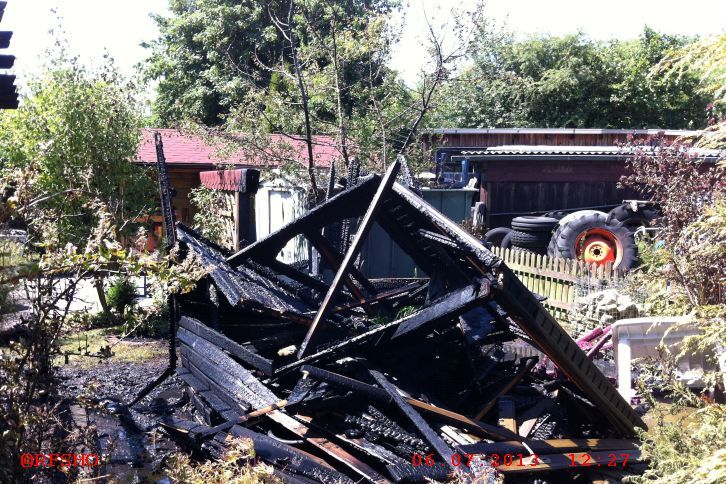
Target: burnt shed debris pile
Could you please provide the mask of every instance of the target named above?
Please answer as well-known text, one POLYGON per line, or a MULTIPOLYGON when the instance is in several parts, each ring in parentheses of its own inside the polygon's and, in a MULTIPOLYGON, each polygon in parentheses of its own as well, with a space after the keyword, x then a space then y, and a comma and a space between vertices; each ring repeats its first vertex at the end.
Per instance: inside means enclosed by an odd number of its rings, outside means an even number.
POLYGON ((406 482, 443 481, 455 475, 474 479, 502 473, 517 481, 561 482, 565 475, 636 471, 641 464, 633 436, 643 421, 578 346, 506 266, 474 238, 430 206, 408 188, 395 182, 399 164, 394 162, 384 176, 369 175, 276 232, 231 254, 179 223, 176 232, 182 251, 193 251, 211 270, 194 292, 179 299, 178 339, 182 363, 176 372, 187 385, 198 421, 173 419, 165 425, 214 454, 222 453, 232 436, 252 439, 257 459, 270 463, 282 480, 293 482, 406 482), (425 278, 368 280, 355 268, 359 250, 373 224, 377 224, 413 259, 425 278), (310 267, 284 263, 276 259, 282 248, 295 237, 305 237, 333 278, 311 275, 310 267), (335 224, 349 225, 352 239, 344 251, 324 234, 335 224))

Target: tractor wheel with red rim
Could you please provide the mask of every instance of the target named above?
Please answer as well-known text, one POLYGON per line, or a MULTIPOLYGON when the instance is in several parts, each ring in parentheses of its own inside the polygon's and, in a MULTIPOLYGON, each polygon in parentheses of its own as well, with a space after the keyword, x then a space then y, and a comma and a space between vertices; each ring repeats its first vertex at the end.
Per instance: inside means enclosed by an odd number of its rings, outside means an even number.
POLYGON ((549 256, 581 260, 589 264, 604 265, 611 261, 613 266, 622 270, 627 270, 634 266, 637 260, 637 250, 633 234, 624 224, 608 218, 604 213, 589 213, 573 219, 558 228, 551 239, 548 249, 549 256))

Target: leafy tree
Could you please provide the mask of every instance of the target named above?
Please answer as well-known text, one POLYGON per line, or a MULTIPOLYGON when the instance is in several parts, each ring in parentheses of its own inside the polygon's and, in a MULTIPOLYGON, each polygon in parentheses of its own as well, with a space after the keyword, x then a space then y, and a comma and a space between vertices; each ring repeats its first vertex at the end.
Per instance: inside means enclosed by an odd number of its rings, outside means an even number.
POLYGON ((726 33, 699 40, 674 52, 659 63, 653 70, 653 76, 664 76, 678 81, 685 76, 696 76, 699 81, 699 92, 711 101, 706 107, 706 116, 708 127, 696 141, 699 147, 722 149, 726 147, 726 33))
POLYGON ((0 118, 0 149, 4 158, 0 166, 0 193, 4 193, 5 204, 14 209, 13 216, 30 227, 31 233, 46 244, 83 243, 97 221, 100 208, 109 211, 118 225, 155 208, 153 180, 141 169, 132 164, 140 139, 140 117, 133 94, 136 86, 121 79, 111 63, 102 70, 94 71, 80 66, 76 59, 56 58, 43 75, 30 83, 29 92, 16 112, 4 112, 0 118))
POLYGON ((664 35, 647 28, 636 41, 597 42, 580 33, 560 37, 536 36, 518 42, 508 32, 493 31, 488 24, 480 25, 480 33, 470 47, 471 64, 451 86, 441 93, 443 106, 435 120, 435 124, 452 126, 645 128, 650 127, 687 128, 703 126, 703 108, 708 100, 698 90, 698 77, 689 72, 677 78, 652 75, 653 68, 673 51, 689 44, 689 38, 664 35))
MULTIPOLYGON (((293 54, 298 53, 306 67, 338 77, 338 83, 366 82, 369 74, 361 60, 370 55, 369 43, 363 41, 378 20, 398 6, 396 0, 354 1, 333 1, 311 0, 292 2, 281 0, 256 1, 246 0, 170 0, 171 17, 155 16, 162 36, 146 46, 153 51, 146 68, 147 78, 159 80, 158 95, 153 107, 160 122, 169 125, 184 119, 192 119, 209 126, 220 126, 234 107, 242 104, 250 90, 259 88, 274 93, 285 93, 294 88, 296 83, 273 66, 282 63, 292 70, 293 54), (348 56, 344 65, 335 66, 330 50, 340 49, 339 54, 348 56), (294 32, 298 44, 294 50, 290 45, 288 32, 294 32), (289 26, 287 18, 292 11, 289 26)), ((341 109, 350 112, 359 92, 353 88, 341 94, 341 109)), ((317 102, 314 107, 328 120, 334 119, 335 103, 317 102)), ((266 121, 272 128, 285 127, 285 120, 272 116, 266 121)), ((329 89, 334 83, 323 86, 329 89)))

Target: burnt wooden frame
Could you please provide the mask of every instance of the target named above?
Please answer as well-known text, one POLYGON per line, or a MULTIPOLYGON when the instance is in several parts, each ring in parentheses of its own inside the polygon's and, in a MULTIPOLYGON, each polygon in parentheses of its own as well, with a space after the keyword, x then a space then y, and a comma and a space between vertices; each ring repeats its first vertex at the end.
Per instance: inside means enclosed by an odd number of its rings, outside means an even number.
POLYGON ((419 312, 420 326, 412 327, 408 318, 352 337, 327 349, 308 355, 308 347, 318 327, 330 309, 343 281, 350 273, 350 267, 358 248, 373 221, 377 221, 395 242, 428 274, 449 278, 448 287, 465 287, 470 284, 481 287, 485 280, 491 285, 492 296, 527 337, 557 365, 563 372, 604 414, 618 432, 625 435, 633 435, 635 426, 646 428, 642 420, 580 348, 506 265, 475 238, 436 210, 408 188, 392 182, 393 166, 385 178, 372 176, 326 201, 298 219, 265 238, 253 243, 227 259, 230 266, 238 266, 250 258, 264 265, 273 254, 277 254, 292 237, 322 231, 323 227, 335 221, 362 216, 366 206, 366 215, 359 227, 355 242, 348 251, 298 353, 298 360, 279 369, 285 371, 335 355, 374 339, 388 341, 411 331, 429 327, 435 319, 460 315, 462 308, 470 309, 485 302, 485 298, 479 298, 471 305, 454 304, 446 297, 426 306, 419 312), (442 246, 456 246, 457 250, 441 250, 442 246), (431 312, 432 320, 422 315, 431 312))

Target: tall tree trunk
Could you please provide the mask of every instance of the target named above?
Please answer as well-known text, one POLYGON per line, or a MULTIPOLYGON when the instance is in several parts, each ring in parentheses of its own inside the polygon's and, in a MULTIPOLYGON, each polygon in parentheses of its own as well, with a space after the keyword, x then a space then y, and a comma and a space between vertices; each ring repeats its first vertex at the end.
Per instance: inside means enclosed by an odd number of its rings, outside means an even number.
POLYGON ((342 99, 342 95, 340 83, 340 71, 337 44, 337 23, 335 17, 333 17, 333 28, 332 37, 333 47, 332 51, 333 55, 332 59, 335 72, 335 86, 338 117, 338 133, 341 152, 346 167, 349 167, 349 158, 347 146, 347 136, 343 113, 342 99))
POLYGON ((94 284, 98 297, 102 310, 104 314, 109 314, 110 312, 106 298, 104 287, 104 277, 96 275, 98 276, 94 276, 94 284))
POLYGON ((298 56, 297 47, 295 42, 294 21, 294 1, 291 0, 289 13, 288 24, 290 31, 289 37, 292 53, 293 61, 301 97, 303 107, 305 122, 306 135, 305 139, 307 147, 308 157, 308 173, 313 194, 313 202, 317 205, 318 199, 318 190, 316 181, 314 155, 313 150, 312 133, 307 91, 305 87, 304 79, 298 56))

